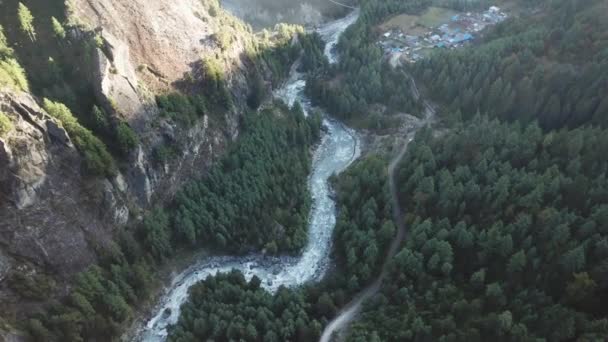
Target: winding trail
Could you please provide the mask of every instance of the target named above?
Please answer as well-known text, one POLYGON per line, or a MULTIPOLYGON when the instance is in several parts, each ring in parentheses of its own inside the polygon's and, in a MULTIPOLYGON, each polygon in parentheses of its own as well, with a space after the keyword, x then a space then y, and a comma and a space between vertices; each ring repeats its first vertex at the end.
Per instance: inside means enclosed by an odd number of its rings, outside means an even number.
MULTIPOLYGON (((344 332, 350 323, 354 320, 361 309, 363 303, 377 293, 388 273, 388 267, 391 261, 406 238, 407 231, 403 215, 403 211, 400 205, 396 182, 395 170, 407 152, 407 148, 417 132, 420 128, 433 123, 436 115, 436 111, 433 105, 427 100, 423 100, 425 112, 425 118, 420 121, 416 128, 407 134, 405 142, 399 151, 391 161, 388 167, 389 186, 391 196, 393 212, 393 219, 397 229, 397 233, 390 246, 382 266, 381 272, 374 282, 369 285, 352 299, 331 322, 327 325, 320 338, 319 342, 329 342, 338 334, 344 332)), ((410 77, 411 87, 411 92, 416 100, 420 100, 420 94, 414 78, 410 77)))

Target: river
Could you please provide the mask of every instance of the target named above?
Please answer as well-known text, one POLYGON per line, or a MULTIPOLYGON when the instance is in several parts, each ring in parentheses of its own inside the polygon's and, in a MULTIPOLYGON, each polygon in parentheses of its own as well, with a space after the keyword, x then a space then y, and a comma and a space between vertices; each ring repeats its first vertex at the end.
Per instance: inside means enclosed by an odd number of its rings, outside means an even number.
MULTIPOLYGON (((344 170, 360 156, 360 139, 357 133, 325 115, 324 123, 326 132, 314 153, 311 174, 307 183, 313 200, 309 221, 308 242, 300 257, 271 257, 262 255, 205 257, 174 278, 159 300, 153 315, 137 333, 134 341, 152 342, 165 340, 167 336, 167 327, 177 322, 180 314, 180 307, 188 299, 188 289, 196 283, 220 272, 228 272, 234 269, 241 271, 248 280, 255 276, 262 280, 262 287, 273 293, 281 286, 296 287, 308 282, 321 280, 329 266, 332 237, 336 219, 336 206, 331 194, 329 177, 344 170)), ((317 30, 327 43, 325 54, 331 63, 335 63, 338 58, 333 48, 336 44, 341 33, 357 20, 359 14, 356 9, 346 17, 325 24, 317 30)), ((286 84, 275 92, 276 97, 291 105, 296 101, 300 102, 306 113, 312 109, 309 101, 303 93, 306 83, 304 75, 297 72, 294 68, 286 84)))

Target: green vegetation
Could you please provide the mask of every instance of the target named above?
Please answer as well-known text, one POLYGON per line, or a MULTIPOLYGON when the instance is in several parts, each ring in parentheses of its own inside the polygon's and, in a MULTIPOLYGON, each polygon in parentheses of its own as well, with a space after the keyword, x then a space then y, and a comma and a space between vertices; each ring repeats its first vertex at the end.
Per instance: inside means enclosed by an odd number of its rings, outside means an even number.
POLYGON ((348 28, 340 38, 338 45, 340 53, 340 60, 336 67, 318 69, 309 79, 307 85, 307 93, 317 102, 323 105, 333 114, 353 124, 367 128, 382 129, 388 128, 394 125, 394 121, 390 114, 382 119, 380 115, 402 112, 417 114, 421 112, 421 105, 414 100, 410 93, 410 82, 405 72, 393 69, 383 61, 383 54, 381 48, 375 44, 377 34, 374 30, 374 26, 378 24, 389 15, 403 12, 420 10, 424 1, 363 1, 361 5, 361 14, 359 20, 353 25, 348 28), (372 120, 366 120, 371 113, 377 116, 372 120))
POLYGON ((597 14, 608 12, 608 2, 591 0, 582 2, 558 1, 542 6, 542 13, 534 17, 511 20, 500 25, 488 35, 480 45, 474 48, 436 54, 429 59, 415 65, 413 69, 415 75, 428 89, 429 95, 436 101, 445 105, 444 116, 448 121, 470 120, 478 113, 485 114, 505 120, 522 120, 526 122, 537 120, 543 129, 554 129, 564 127, 575 127, 589 123, 606 127, 608 123, 608 72, 608 22, 597 14))
POLYGON ((392 208, 388 190, 386 160, 376 156, 371 156, 355 164, 344 173, 340 175, 336 183, 337 203, 341 206, 334 234, 334 253, 343 275, 347 290, 354 291, 367 284, 376 275, 385 257, 385 252, 388 248, 395 234, 395 228, 392 219, 392 208))
MULTIPOLYGON (((307 93, 317 102, 323 105, 333 114, 352 123, 376 111, 371 109, 373 105, 381 104, 385 106, 390 113, 401 112, 419 113, 420 109, 418 104, 408 95, 410 91, 410 83, 405 73, 401 71, 394 72, 388 64, 383 62, 381 49, 372 43, 371 31, 367 29, 367 24, 356 24, 347 30, 340 40, 341 59, 337 66, 317 72, 314 76, 310 77, 307 84, 307 93)), ((387 124, 371 128, 388 128, 387 124)))
POLYGON ((264 33, 256 35, 250 44, 246 48, 247 61, 253 64, 248 73, 248 81, 250 90, 247 100, 248 106, 252 109, 258 109, 265 98, 269 97, 269 91, 272 87, 281 83, 289 74, 291 67, 302 51, 303 46, 302 41, 308 38, 301 27, 284 24, 280 24, 275 29, 276 33, 271 37, 264 33), (299 44, 293 44, 293 38, 297 36, 299 44), (271 71, 269 76, 266 70, 271 71))
POLYGON ((179 154, 180 150, 179 146, 175 143, 163 143, 155 147, 153 151, 152 157, 154 162, 158 164, 163 165, 174 158, 179 154))
POLYGON ((0 26, 0 56, 4 57, 11 56, 12 56, 13 52, 13 51, 8 45, 8 41, 4 33, 4 30, 2 26, 0 26))
POLYGON ((74 144, 83 155, 86 170, 93 174, 105 176, 112 176, 116 171, 115 162, 104 144, 89 130, 80 125, 69 109, 63 104, 44 99, 44 109, 53 117, 59 120, 68 133, 74 144))
MULTIPOLYGON (((92 70, 93 54, 97 47, 96 34, 81 27, 77 28, 82 34, 67 35, 68 26, 64 26, 65 16, 65 5, 63 1, 26 1, 22 4, 15 0, 5 0, 0 15, 0 22, 4 24, 9 39, 15 52, 8 48, 4 34, 0 34, 0 85, 8 84, 10 88, 30 91, 33 95, 66 105, 76 118, 80 125, 90 131, 92 138, 97 138, 105 143, 112 154, 116 157, 123 157, 132 144, 133 140, 119 119, 112 113, 105 113, 100 109, 94 94, 94 90, 88 70, 92 70), (23 68, 17 64, 15 56, 19 56, 19 61, 23 68), (24 69, 28 71, 26 80, 24 69)), ((87 158, 95 164, 96 155, 104 152, 91 152, 87 158)), ((97 169, 100 165, 90 165, 92 169, 97 169)))
MULTIPOLYGON (((405 13, 419 14, 431 4, 435 4, 456 9, 467 9, 489 6, 490 1, 447 0, 443 1, 421 0, 411 1, 391 0, 386 1, 366 0, 360 2, 360 16, 357 22, 348 28, 340 38, 338 45, 340 59, 336 67, 320 68, 309 78, 307 85, 308 95, 336 116, 355 126, 379 130, 383 130, 400 125, 395 113, 408 113, 419 116, 422 112, 422 104, 416 101, 411 93, 409 77, 402 69, 393 70, 384 59, 382 50, 376 43, 378 39, 378 31, 374 28, 392 15, 405 13)), ((450 11, 446 9, 432 11, 424 17, 427 21, 436 20, 437 15, 444 15, 450 11)))
POLYGON ((334 256, 337 262, 337 269, 329 274, 321 284, 311 284, 295 290, 280 289, 274 296, 259 287, 260 281, 256 277, 248 284, 239 272, 211 277, 193 287, 190 291, 190 299, 183 307, 179 322, 170 332, 169 341, 214 340, 275 341, 316 341, 323 327, 354 294, 371 281, 377 274, 395 230, 390 217, 392 213, 388 197, 387 175, 385 159, 373 155, 357 163, 334 181, 340 213, 334 235, 334 256))
POLYGON ((243 252, 253 248, 258 249, 265 248, 271 253, 282 251, 296 252, 306 243, 306 226, 309 204, 306 182, 310 165, 309 148, 319 137, 321 119, 315 116, 305 119, 300 107, 296 107, 292 112, 278 117, 270 111, 247 115, 243 123, 245 133, 231 150, 226 158, 211 169, 208 177, 185 187, 176 197, 176 226, 178 239, 190 243, 206 243, 220 249, 243 252))
POLYGON ((203 80, 205 87, 205 93, 208 98, 213 100, 214 104, 226 108, 230 108, 232 105, 232 99, 227 87, 223 67, 218 59, 209 56, 202 59, 202 64, 203 80))
POLYGON ((434 7, 429 7, 425 12, 421 14, 416 23, 425 26, 428 28, 434 28, 439 26, 443 23, 448 22, 451 17, 458 12, 444 8, 434 7))
POLYGON ((24 69, 19 64, 15 58, 13 49, 9 47, 7 38, 5 36, 3 27, 0 24, 0 87, 7 87, 14 89, 27 91, 29 86, 24 69))
POLYGON ((374 333, 382 340, 531 340, 541 338, 554 341, 575 340, 600 340, 608 334, 607 310, 600 304, 606 300, 606 265, 608 233, 608 180, 605 173, 608 163, 601 156, 608 144, 607 132, 593 127, 543 133, 538 126, 509 125, 478 118, 463 128, 459 128, 437 139, 429 131, 418 135, 400 166, 399 187, 411 227, 406 245, 396 258, 382 294, 371 303, 363 319, 352 332, 351 341, 369 340, 374 333))
POLYGON ((201 341, 206 340, 229 341, 266 341, 270 342, 287 341, 310 341, 317 340, 321 332, 321 323, 311 318, 308 313, 311 309, 311 305, 306 301, 302 291, 294 291, 282 288, 274 295, 261 288, 259 279, 254 277, 250 282, 246 281, 241 273, 235 271, 231 273, 211 277, 197 284, 190 289, 190 299, 182 308, 182 314, 178 323, 170 329, 168 341, 201 341))
MULTIPOLYGON (((608 195, 605 171, 608 167, 601 155, 608 145, 605 131, 585 126, 591 123, 604 125, 606 116, 602 95, 606 82, 604 22, 596 13, 604 13, 606 2, 575 3, 564 1, 555 3, 549 14, 507 22, 489 34, 479 48, 439 54, 414 67, 414 72, 446 108, 443 112, 448 124, 458 124, 461 118, 472 121, 437 139, 428 132, 420 134, 401 166, 400 187, 412 229, 408 242, 395 261, 382 293, 369 303, 362 321, 355 326, 348 339, 353 341, 452 340, 600 340, 608 334, 605 308, 600 305, 606 294, 606 206, 608 195), (475 112, 510 120, 530 121, 538 118, 542 127, 510 125, 484 119, 475 112), (518 75, 530 75, 529 87, 515 91, 521 79, 518 75), (578 130, 550 131, 581 126, 578 130), (560 28, 560 17, 568 24, 560 28)), ((336 230, 335 251, 340 271, 314 289, 307 288, 309 302, 324 297, 330 316, 351 288, 340 273, 353 275, 352 288, 356 289, 377 262, 374 245, 394 235, 386 205, 373 206, 385 191, 382 166, 366 170, 358 164, 337 180, 338 201, 342 207, 336 230), (386 218, 386 235, 374 228, 366 232, 365 228, 382 226, 380 217, 386 218), (351 179, 357 175, 367 181, 359 184, 351 179), (378 223, 365 224, 367 219, 378 223)), ((363 18, 381 18, 395 10, 390 1, 375 5, 370 1, 363 5, 363 18)), ((314 77, 322 86, 340 88, 346 75, 336 73, 314 77)), ((313 85, 312 96, 336 98, 327 89, 313 85)), ((322 65, 306 69, 318 72, 322 65)))
POLYGON ((88 113, 95 103, 94 92, 90 82, 90 75, 86 74, 86 70, 90 70, 93 53, 94 45, 90 43, 91 35, 84 28, 81 35, 67 36, 67 28, 62 25, 65 20, 65 2, 56 0, 44 1, 31 1, 3 0, 3 9, 0 13, 0 22, 6 30, 6 34, 11 42, 20 63, 27 72, 31 93, 37 96, 49 98, 53 101, 64 103, 78 118, 83 125, 90 129, 88 113))
POLYGON ((6 114, 2 112, 0 112, 0 137, 5 137, 6 134, 13 129, 13 124, 12 122, 6 114))
POLYGON ((170 219, 167 213, 161 208, 155 208, 152 212, 145 217, 143 223, 140 233, 143 237, 144 246, 146 246, 151 256, 160 261, 167 257, 171 256, 174 250, 173 244, 172 246, 170 219))
MULTIPOLYGON (((607 307, 608 279, 608 163, 604 155, 608 145, 606 125, 606 27, 602 17, 607 2, 556 0, 545 13, 504 23, 488 34, 476 48, 438 54, 409 69, 441 105, 446 131, 436 136, 429 130, 420 132, 397 170, 400 196, 410 229, 406 243, 393 261, 380 293, 367 303, 360 320, 351 328, 348 341, 458 340, 547 341, 600 340, 608 336, 607 307)), ((243 132, 226 157, 211 168, 208 176, 185 186, 168 210, 157 208, 148 213, 140 225, 120 238, 120 246, 103 257, 102 265, 80 275, 65 304, 51 304, 46 312, 31 318, 27 326, 37 340, 112 340, 132 315, 133 307, 147 298, 154 283, 150 269, 186 246, 204 246, 237 253, 265 249, 268 253, 297 252, 306 242, 306 220, 310 206, 305 185, 310 166, 309 149, 320 135, 320 117, 305 118, 299 106, 254 112, 243 117, 243 132)), ((169 341, 220 340, 270 341, 316 341, 323 325, 359 290, 376 276, 395 231, 388 194, 385 159, 373 156, 360 161, 334 181, 339 212, 334 239, 335 270, 323 283, 294 290, 281 289, 274 296, 261 289, 259 278, 247 282, 240 273, 214 276, 194 286, 177 325, 170 329, 169 341)), ((487 6, 487 1, 431 1, 363 0, 361 19, 341 39, 342 60, 337 66, 330 66, 322 56, 323 42, 315 35, 300 37, 303 50, 302 69, 311 73, 308 92, 342 118, 376 129, 394 125, 393 120, 366 114, 380 104, 392 112, 420 112, 421 104, 412 100, 405 69, 390 70, 382 61, 372 28, 388 16, 400 12, 421 13, 430 3, 462 9, 477 5, 487 6)), ((163 115, 185 125, 192 124, 212 106, 226 110, 232 106, 221 59, 213 57, 202 61, 203 95, 196 97, 173 94, 156 98, 163 115)), ((293 59, 295 50, 284 44, 277 54, 254 45, 250 46, 249 107, 258 109, 267 92, 261 61, 266 61, 274 76, 287 72, 284 62, 293 59)), ((99 152, 100 142, 76 122, 65 106, 48 101, 54 116, 60 119, 81 151, 99 152)), ((138 142, 126 124, 118 122, 118 145, 130 148, 138 142)), ((14 287, 35 298, 46 290, 26 279, 16 279, 14 287)), ((165 163, 180 147, 168 142, 155 149, 156 162, 165 163)), ((97 128, 112 131, 112 123, 101 109, 92 110, 97 128)), ((221 38, 229 45, 232 35, 221 38)))
POLYGON ((24 69, 23 69, 15 59, 10 58, 0 59, 0 84, 12 88, 26 91, 28 88, 28 84, 24 69))
POLYGON ((329 63, 324 54, 325 43, 320 35, 316 32, 306 35, 301 35, 299 38, 302 46, 301 71, 308 72, 313 72, 320 69, 325 69, 329 67, 329 63))
POLYGON ((124 245, 122 249, 125 253, 117 252, 106 261, 105 268, 94 266, 77 277, 66 302, 62 304, 56 302, 51 304, 44 314, 34 315, 27 323, 30 334, 36 341, 80 341, 95 338, 105 340, 109 340, 119 335, 121 331, 121 325, 128 321, 132 316, 132 306, 146 299, 154 283, 149 266, 140 256, 135 256, 142 251, 135 241, 131 241, 129 245, 124 245))
POLYGON ((93 125, 92 125, 95 131, 105 134, 108 134, 110 131, 110 124, 108 116, 104 110, 98 106, 94 105, 92 111, 92 115, 93 125))
POLYGON ((138 142, 138 138, 136 134, 126 122, 120 121, 117 126, 116 131, 117 144, 123 154, 127 154, 131 151, 137 146, 138 142))
POLYGON ((372 156, 360 161, 342 175, 334 180, 340 212, 334 238, 335 247, 334 255, 337 259, 338 271, 330 273, 321 284, 312 284, 300 289, 290 290, 281 288, 274 296, 260 288, 260 281, 256 277, 247 283, 240 272, 210 277, 196 285, 190 291, 190 299, 183 307, 179 322, 170 330, 169 341, 214 340, 275 341, 310 341, 317 340, 323 327, 353 295, 369 282, 378 272, 386 249, 395 232, 390 216, 392 208, 388 202, 387 172, 384 158, 372 156))
POLYGON ((161 116, 168 117, 184 126, 191 126, 201 117, 207 112, 207 100, 201 96, 193 96, 191 97, 177 93, 173 93, 168 95, 160 95, 156 97, 156 102, 161 112, 161 116))
POLYGON ((23 3, 19 2, 18 9, 18 16, 20 24, 21 31, 29 37, 33 43, 36 39, 36 32, 33 24, 34 18, 31 12, 23 3))
POLYGON ((51 17, 53 31, 55 35, 58 39, 64 39, 66 38, 66 34, 65 30, 63 26, 55 17, 51 17))
MULTIPOLYGON (((156 284, 152 277, 153 267, 174 255, 175 251, 194 243, 224 250, 245 249, 249 241, 251 248, 267 247, 270 252, 283 251, 295 251, 303 245, 309 205, 305 186, 310 162, 309 147, 319 137, 320 117, 305 118, 297 106, 293 111, 281 108, 248 115, 245 119, 243 132, 227 156, 212 168, 208 176, 185 187, 169 210, 156 208, 145 216, 142 223, 133 229, 119 234, 118 245, 101 253, 101 264, 80 275, 65 302, 52 304, 45 311, 35 315, 28 321, 28 330, 35 339, 41 341, 57 340, 64 341, 98 339, 109 340, 118 335, 124 325, 132 318, 133 308, 145 301, 156 284)), ((65 117, 69 112, 66 107, 46 100, 45 106, 69 123, 65 117)), ((318 332, 318 323, 310 325, 315 328, 318 332)))
POLYGON ((49 293, 54 290, 55 282, 49 277, 43 274, 25 274, 21 271, 11 272, 8 278, 8 285, 15 291, 25 298, 40 300, 47 298, 48 294, 49 293))

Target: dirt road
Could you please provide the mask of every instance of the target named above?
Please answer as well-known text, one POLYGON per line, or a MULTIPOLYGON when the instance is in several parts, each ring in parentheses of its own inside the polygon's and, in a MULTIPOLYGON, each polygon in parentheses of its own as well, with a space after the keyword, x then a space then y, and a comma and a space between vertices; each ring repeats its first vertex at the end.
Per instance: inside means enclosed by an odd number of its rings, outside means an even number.
MULTIPOLYGON (((388 266, 405 239, 407 231, 403 216, 403 211, 400 205, 397 188, 395 171, 407 151, 407 147, 414 137, 419 128, 432 124, 435 121, 436 111, 434 107, 430 102, 423 100, 423 104, 425 109, 425 118, 421 120, 419 125, 406 136, 406 139, 398 153, 391 161, 388 168, 389 185, 393 210, 393 219, 397 229, 397 233, 391 244, 379 275, 374 282, 367 287, 342 309, 338 316, 329 323, 323 332, 320 338, 319 342, 330 342, 334 336, 338 336, 353 320, 360 311, 363 303, 379 291, 382 283, 388 272, 388 266)), ((411 90, 416 100, 421 97, 414 79, 410 77, 411 85, 411 90)))

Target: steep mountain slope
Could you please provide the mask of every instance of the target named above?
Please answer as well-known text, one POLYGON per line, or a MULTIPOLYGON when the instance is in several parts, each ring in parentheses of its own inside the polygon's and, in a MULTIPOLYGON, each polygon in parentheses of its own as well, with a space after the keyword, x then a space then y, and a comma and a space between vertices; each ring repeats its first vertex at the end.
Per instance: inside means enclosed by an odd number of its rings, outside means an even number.
POLYGON ((115 248, 114 238, 130 222, 138 222, 148 209, 171 198, 186 180, 201 176, 232 139, 237 137, 240 116, 277 81, 295 54, 289 52, 293 30, 287 26, 269 36, 255 36, 247 26, 222 10, 215 0, 143 1, 77 0, 71 1, 22 1, 32 16, 33 36, 24 30, 20 2, 7 0, 0 3, 0 81, 0 325, 5 331, 4 321, 15 321, 21 312, 30 311, 49 298, 62 294, 74 275, 97 261, 106 251, 115 248))

